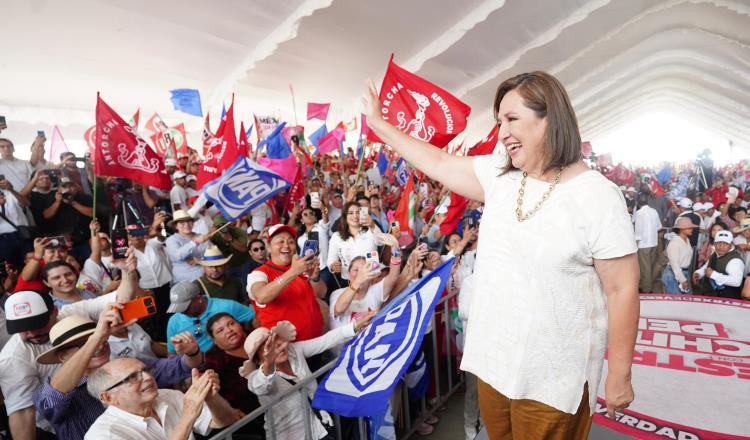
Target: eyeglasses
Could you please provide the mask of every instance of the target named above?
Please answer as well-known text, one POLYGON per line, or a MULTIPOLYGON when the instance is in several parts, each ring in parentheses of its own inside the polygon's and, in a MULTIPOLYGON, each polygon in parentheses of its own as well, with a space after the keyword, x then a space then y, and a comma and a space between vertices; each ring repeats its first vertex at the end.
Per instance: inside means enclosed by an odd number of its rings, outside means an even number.
POLYGON ((193 333, 196 338, 200 337, 202 334, 202 328, 200 319, 195 319, 194 322, 195 328, 193 333))
POLYGON ((259 247, 257 248, 252 248, 251 251, 254 252, 264 251, 267 249, 264 247, 259 247))
POLYGON ((314 213, 312 212, 307 212, 307 211, 302 213, 302 216, 314 216, 314 213))
POLYGON ((143 378, 143 373, 150 373, 150 369, 147 367, 136 371, 130 374, 120 381, 114 384, 108 388, 103 391, 110 391, 115 388, 121 385, 126 384, 133 384, 141 382, 143 378))

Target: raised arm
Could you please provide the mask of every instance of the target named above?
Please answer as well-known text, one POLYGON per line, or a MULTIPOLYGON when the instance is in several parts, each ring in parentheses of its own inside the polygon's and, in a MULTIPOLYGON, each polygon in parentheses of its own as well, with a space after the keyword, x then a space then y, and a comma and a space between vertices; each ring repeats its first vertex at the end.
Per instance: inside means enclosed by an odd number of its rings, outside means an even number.
POLYGON ((383 119, 381 111, 377 88, 372 80, 368 80, 363 99, 368 125, 386 144, 391 146, 397 152, 408 162, 432 178, 440 182, 451 190, 461 195, 480 201, 484 201, 484 192, 481 185, 474 172, 472 157, 453 156, 436 147, 407 135, 383 119))

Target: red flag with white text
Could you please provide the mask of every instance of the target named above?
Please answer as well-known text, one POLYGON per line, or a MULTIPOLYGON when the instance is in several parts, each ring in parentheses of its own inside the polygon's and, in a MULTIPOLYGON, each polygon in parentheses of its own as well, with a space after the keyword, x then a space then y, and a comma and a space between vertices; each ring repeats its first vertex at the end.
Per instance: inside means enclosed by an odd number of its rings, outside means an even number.
POLYGON ((163 189, 168 189, 172 187, 171 180, 160 157, 148 146, 147 142, 136 134, 134 129, 128 124, 97 95, 96 118, 96 136, 94 158, 97 175, 127 178, 133 181, 163 189))
MULTIPOLYGON (((450 93, 422 78, 396 65, 392 55, 380 90, 381 113, 384 119, 408 135, 441 148, 445 147, 454 137, 465 129, 471 108, 450 93)), ((383 142, 371 130, 368 134, 368 139, 373 142, 383 142)))

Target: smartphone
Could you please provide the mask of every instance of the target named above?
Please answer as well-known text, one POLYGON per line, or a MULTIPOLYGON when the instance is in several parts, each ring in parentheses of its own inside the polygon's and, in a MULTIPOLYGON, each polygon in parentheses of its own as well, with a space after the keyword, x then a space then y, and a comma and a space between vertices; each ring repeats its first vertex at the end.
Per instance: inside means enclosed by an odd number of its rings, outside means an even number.
POLYGON ((112 255, 113 260, 125 259, 128 248, 128 241, 127 232, 125 228, 117 228, 111 231, 112 255))
POLYGON ((61 236, 55 236, 45 237, 48 239, 48 243, 47 247, 52 248, 63 246, 66 246, 67 242, 64 236, 60 235, 61 236))
POLYGON ((138 319, 153 315, 157 313, 156 305, 153 296, 144 296, 125 303, 120 311, 123 323, 126 323, 134 319, 138 319))
POLYGON ((319 244, 318 240, 313 240, 309 239, 305 241, 305 242, 300 253, 300 257, 305 257, 309 255, 317 255, 319 248, 319 244))
POLYGON ((360 218, 366 218, 368 215, 369 217, 369 208, 367 207, 360 207, 359 210, 359 214, 360 218))
POLYGON ((473 217, 469 217, 467 223, 468 228, 475 228, 477 225, 477 220, 473 217))
POLYGON ((313 240, 317 241, 319 240, 319 236, 318 231, 311 231, 313 232, 309 232, 308 235, 307 240, 313 240))
POLYGON ((318 209, 321 207, 320 198, 320 194, 317 192, 311 192, 310 195, 311 203, 311 207, 314 209, 318 209))
POLYGON ((37 132, 37 136, 42 137, 46 137, 45 132, 42 130, 38 130, 37 132))
POLYGON ((382 267, 380 263, 377 251, 373 251, 371 252, 367 252, 365 255, 366 264, 370 264, 373 272, 378 273, 382 271, 382 267))
MULTIPOLYGON (((428 240, 426 236, 420 236, 418 240, 418 244, 417 249, 427 250, 429 248, 428 245, 428 240)), ((420 260, 425 260, 423 259, 427 256, 420 258, 420 260)))

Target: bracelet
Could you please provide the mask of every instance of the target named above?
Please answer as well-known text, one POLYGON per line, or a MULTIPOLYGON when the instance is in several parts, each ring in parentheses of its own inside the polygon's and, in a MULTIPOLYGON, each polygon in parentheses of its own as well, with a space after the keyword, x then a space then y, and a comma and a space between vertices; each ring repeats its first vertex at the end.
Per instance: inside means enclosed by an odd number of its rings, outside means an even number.
POLYGON ((402 259, 401 258, 393 257, 390 260, 390 265, 396 266, 400 266, 401 265, 402 259))
POLYGON ((187 357, 194 357, 201 353, 201 352, 200 348, 197 348, 195 352, 190 354, 186 354, 187 357))

